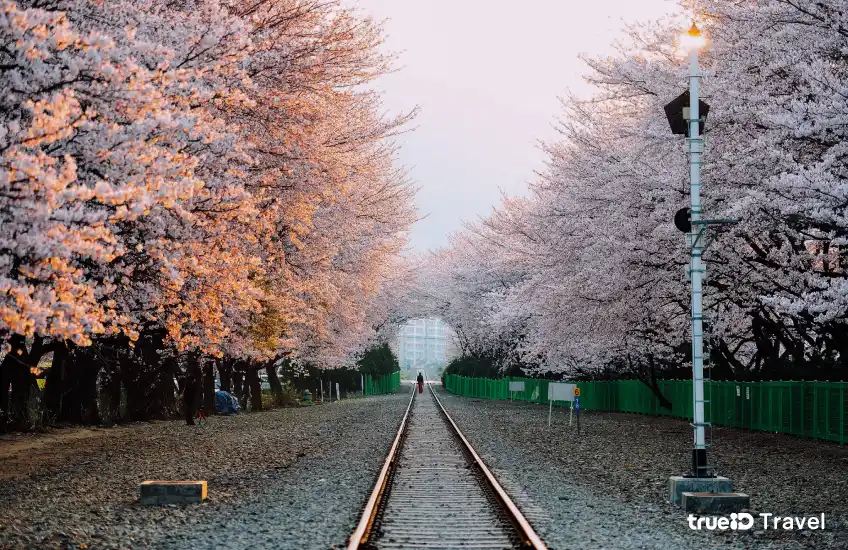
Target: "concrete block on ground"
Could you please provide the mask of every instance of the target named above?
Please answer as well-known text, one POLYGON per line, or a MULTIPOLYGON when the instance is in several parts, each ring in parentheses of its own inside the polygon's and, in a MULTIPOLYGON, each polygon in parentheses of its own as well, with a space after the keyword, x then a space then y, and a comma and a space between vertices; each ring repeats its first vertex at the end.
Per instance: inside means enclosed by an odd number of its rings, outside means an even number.
POLYGON ((721 515, 739 512, 743 509, 750 508, 750 499, 749 495, 741 493, 720 493, 698 492, 683 492, 681 499, 682 508, 686 511, 701 514, 721 515))
POLYGON ((207 481, 144 481, 139 485, 140 499, 142 505, 192 504, 201 502, 207 498, 207 481))
POLYGON ((669 502, 676 505, 680 505, 682 492, 705 493, 732 493, 732 484, 729 478, 719 476, 710 478, 700 478, 680 476, 671 476, 669 479, 669 502))

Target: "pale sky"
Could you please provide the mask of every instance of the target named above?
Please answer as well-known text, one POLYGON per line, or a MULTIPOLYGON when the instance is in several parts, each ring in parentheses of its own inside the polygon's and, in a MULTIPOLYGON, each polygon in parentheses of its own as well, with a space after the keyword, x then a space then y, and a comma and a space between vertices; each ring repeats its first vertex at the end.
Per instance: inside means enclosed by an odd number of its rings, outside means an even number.
POLYGON ((407 111, 418 104, 422 110, 414 123, 415 131, 399 137, 401 162, 410 169, 412 179, 420 188, 417 200, 420 215, 428 215, 414 226, 410 246, 416 252, 447 245, 447 234, 461 229, 462 221, 488 214, 500 200, 501 194, 522 195, 545 159, 536 143, 556 137, 553 124, 561 109, 557 98, 569 91, 585 96, 591 89, 580 78, 587 71, 578 54, 608 54, 626 22, 653 19, 668 13, 680 13, 675 0, 524 0, 520 2, 497 0, 347 0, 385 22, 387 49, 399 53, 398 71, 377 81, 384 93, 385 107, 391 112, 407 111))

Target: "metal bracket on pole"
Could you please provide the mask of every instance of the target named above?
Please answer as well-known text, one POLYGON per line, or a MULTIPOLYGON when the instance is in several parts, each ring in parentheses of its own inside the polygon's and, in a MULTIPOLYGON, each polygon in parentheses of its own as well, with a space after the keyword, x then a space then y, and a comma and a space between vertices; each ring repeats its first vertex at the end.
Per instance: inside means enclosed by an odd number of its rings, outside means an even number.
POLYGON ((742 219, 734 218, 727 218, 725 219, 705 219, 695 220, 691 221, 692 225, 721 225, 739 223, 742 219))
POLYGON ((692 220, 691 223, 694 226, 701 226, 696 233, 689 233, 692 237, 690 247, 690 252, 691 252, 698 248, 702 249, 707 247, 706 239, 704 238, 704 244, 700 244, 701 238, 705 237, 706 229, 711 225, 726 225, 738 223, 742 220, 738 219, 728 218, 726 219, 710 219, 692 220))

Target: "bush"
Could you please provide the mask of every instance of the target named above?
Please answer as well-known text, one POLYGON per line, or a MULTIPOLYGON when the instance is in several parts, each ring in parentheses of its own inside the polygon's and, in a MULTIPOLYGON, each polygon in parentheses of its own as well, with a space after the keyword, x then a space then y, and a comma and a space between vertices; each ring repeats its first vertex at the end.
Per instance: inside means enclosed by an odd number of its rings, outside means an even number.
POLYGON ((263 409, 286 407, 299 407, 301 394, 289 381, 285 381, 282 386, 282 391, 279 395, 275 395, 272 390, 262 390, 262 401, 263 409))
POLYGON ((375 377, 396 372, 400 370, 400 366, 396 357, 388 344, 384 343, 370 348, 364 352, 357 362, 360 373, 369 375, 375 377))
POLYGON ((500 378, 499 369, 492 357, 482 356, 465 356, 457 358, 451 361, 445 369, 443 374, 452 374, 469 377, 492 378, 500 378))
POLYGON ((283 385, 283 390, 280 397, 280 402, 279 406, 286 407, 291 407, 298 406, 300 401, 300 394, 288 380, 283 385))

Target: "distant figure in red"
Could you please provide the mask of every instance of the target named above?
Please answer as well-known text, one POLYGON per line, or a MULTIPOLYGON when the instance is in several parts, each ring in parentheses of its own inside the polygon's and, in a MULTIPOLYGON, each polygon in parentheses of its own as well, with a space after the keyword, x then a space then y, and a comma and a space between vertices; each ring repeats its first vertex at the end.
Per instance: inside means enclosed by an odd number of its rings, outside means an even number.
POLYGON ((420 371, 417 377, 418 389, 419 393, 423 393, 424 378, 422 373, 420 371))

